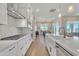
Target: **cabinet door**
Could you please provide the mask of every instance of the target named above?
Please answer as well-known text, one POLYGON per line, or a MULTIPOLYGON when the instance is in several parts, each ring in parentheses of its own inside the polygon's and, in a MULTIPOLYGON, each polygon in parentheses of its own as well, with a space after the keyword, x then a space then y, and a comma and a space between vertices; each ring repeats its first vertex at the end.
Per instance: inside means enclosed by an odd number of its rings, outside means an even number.
POLYGON ((8 56, 17 56, 17 44, 16 43, 14 44, 11 46, 10 45, 9 52, 8 56))
POLYGON ((24 36, 23 43, 23 47, 24 47, 22 51, 22 52, 24 56, 27 50, 27 43, 25 38, 24 36))
POLYGON ((7 7, 9 10, 13 10, 18 11, 17 8, 18 10, 18 3, 7 3, 7 7))
POLYGON ((18 55, 20 56, 24 56, 26 51, 25 52, 26 49, 24 48, 26 48, 24 40, 24 36, 23 39, 22 37, 20 41, 18 41, 18 55))
POLYGON ((46 41, 46 46, 50 55, 53 56, 57 55, 56 54, 56 52, 55 43, 56 42, 51 39, 49 37, 46 41))
POLYGON ((7 4, 5 3, 0 3, 0 24, 7 24, 7 4))
POLYGON ((0 53, 1 56, 16 56, 17 54, 17 46, 18 45, 14 44, 10 46, 0 53))
POLYGON ((22 52, 23 44, 22 40, 21 40, 17 42, 18 46, 18 55, 21 56, 22 56, 22 52))
POLYGON ((33 40, 29 40, 29 35, 28 35, 24 36, 24 37, 19 40, 21 41, 18 41, 18 55, 20 56, 24 56, 28 49, 32 41, 33 40))
POLYGON ((24 16, 25 18, 27 15, 27 4, 21 3, 19 4, 18 5, 18 12, 24 16))
POLYGON ((23 44, 22 43, 23 46, 22 53, 24 56, 27 51, 31 43, 29 40, 29 35, 27 35, 22 38, 23 44))
POLYGON ((24 38, 23 43, 24 45, 23 54, 25 54, 30 46, 32 42, 33 41, 29 39, 31 39, 31 36, 30 35, 26 35, 24 38))

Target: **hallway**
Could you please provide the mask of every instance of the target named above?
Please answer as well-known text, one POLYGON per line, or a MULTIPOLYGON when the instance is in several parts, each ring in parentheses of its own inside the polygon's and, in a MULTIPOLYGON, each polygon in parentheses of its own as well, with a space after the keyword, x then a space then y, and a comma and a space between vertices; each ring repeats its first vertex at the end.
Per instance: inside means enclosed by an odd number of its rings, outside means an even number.
POLYGON ((31 46, 28 50, 26 54, 28 56, 49 56, 49 54, 46 48, 45 49, 45 45, 44 40, 42 36, 40 36, 36 39, 35 39, 31 46))

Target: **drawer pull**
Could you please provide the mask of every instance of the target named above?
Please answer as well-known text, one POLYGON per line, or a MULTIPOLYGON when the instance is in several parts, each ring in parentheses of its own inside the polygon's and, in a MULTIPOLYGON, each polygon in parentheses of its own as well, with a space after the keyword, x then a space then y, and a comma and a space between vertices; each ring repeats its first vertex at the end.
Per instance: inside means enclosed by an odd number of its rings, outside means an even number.
POLYGON ((19 48, 22 50, 23 48, 24 47, 19 48))
POLYGON ((10 52, 12 50, 16 47, 11 47, 13 48, 9 49, 10 52))

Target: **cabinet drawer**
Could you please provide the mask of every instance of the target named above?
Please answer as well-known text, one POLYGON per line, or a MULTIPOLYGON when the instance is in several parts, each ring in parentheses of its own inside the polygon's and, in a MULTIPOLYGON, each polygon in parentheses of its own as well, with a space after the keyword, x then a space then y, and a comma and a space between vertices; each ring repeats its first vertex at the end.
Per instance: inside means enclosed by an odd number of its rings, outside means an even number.
POLYGON ((25 46, 23 41, 24 39, 23 38, 19 41, 18 42, 18 54, 19 56, 23 56, 24 55, 23 52, 24 54, 23 50, 25 49, 25 46))
POLYGON ((11 45, 7 48, 1 53, 0 54, 2 56, 16 56, 17 54, 17 49, 16 51, 17 47, 16 49, 17 45, 16 44, 12 44, 14 45, 11 45))
POLYGON ((22 49, 23 43, 23 41, 21 40, 19 41, 18 41, 17 45, 18 43, 18 49, 22 49))

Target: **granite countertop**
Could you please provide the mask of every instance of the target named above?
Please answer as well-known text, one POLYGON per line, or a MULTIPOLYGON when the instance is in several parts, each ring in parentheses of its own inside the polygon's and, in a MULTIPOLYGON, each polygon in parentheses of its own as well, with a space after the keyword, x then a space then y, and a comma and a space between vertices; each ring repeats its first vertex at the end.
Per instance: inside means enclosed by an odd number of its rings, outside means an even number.
POLYGON ((50 38, 61 46, 73 55, 78 56, 79 56, 79 37, 72 37, 64 38, 61 36, 49 36, 51 35, 47 36, 50 38))
POLYGON ((75 56, 79 55, 79 37, 75 38, 77 37, 72 37, 64 38, 60 36, 55 36, 51 37, 52 39, 53 40, 57 43, 64 48, 73 55, 77 55, 75 56))
POLYGON ((57 43, 68 51, 73 55, 79 56, 79 37, 78 39, 76 38, 63 38, 59 40, 56 40, 57 43))
POLYGON ((16 35, 7 37, 0 39, 1 40, 17 40, 22 37, 26 35, 24 34, 18 34, 20 35, 16 35))
POLYGON ((19 39, 27 35, 24 34, 24 35, 19 34, 21 35, 9 36, 11 37, 2 38, 0 41, 0 52, 1 52, 10 46, 10 45, 15 43, 19 40, 21 40, 19 39))

